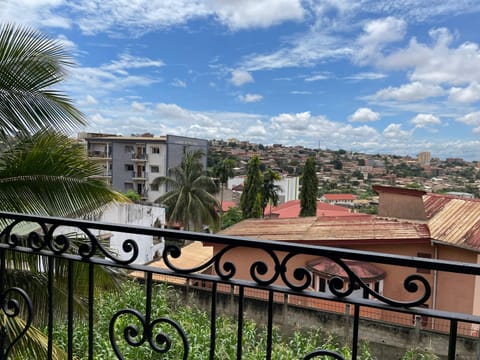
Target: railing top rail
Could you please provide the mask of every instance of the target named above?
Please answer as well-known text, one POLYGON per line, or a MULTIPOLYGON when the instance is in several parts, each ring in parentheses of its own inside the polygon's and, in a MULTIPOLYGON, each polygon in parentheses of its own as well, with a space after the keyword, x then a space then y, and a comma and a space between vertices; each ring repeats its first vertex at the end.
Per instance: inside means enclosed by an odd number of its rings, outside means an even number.
POLYGON ((80 229, 92 229, 137 234, 167 237, 177 239, 185 239, 202 242, 211 245, 219 245, 265 249, 270 249, 295 254, 305 254, 328 257, 334 259, 349 259, 377 263, 395 265, 406 267, 427 269, 475 275, 480 275, 480 264, 406 256, 340 248, 269 240, 264 240, 195 232, 167 229, 162 229, 144 226, 126 225, 95 221, 33 215, 4 212, 0 212, 0 219, 7 219, 20 222, 35 222, 41 224, 49 224, 57 226, 65 226, 76 227, 80 229))

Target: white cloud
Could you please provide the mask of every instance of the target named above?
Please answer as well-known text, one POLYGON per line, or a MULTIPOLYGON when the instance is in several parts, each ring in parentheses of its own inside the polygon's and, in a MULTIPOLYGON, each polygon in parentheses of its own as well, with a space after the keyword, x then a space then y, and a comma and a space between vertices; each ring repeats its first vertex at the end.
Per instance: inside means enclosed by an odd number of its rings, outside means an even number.
POLYGON ((451 47, 453 36, 446 28, 431 30, 430 35, 435 43, 431 46, 419 43, 414 37, 406 48, 393 52, 379 61, 377 65, 386 69, 397 70, 406 70, 413 69, 409 74, 410 80, 438 84, 447 83, 457 85, 464 84, 468 84, 474 81, 480 82, 480 49, 478 43, 468 42, 461 43, 457 48, 451 47))
POLYGON ((243 85, 247 83, 254 82, 254 80, 252 76, 248 71, 240 70, 234 70, 233 72, 232 70, 230 82, 236 86, 238 87, 243 85))
POLYGON ((470 85, 464 88, 452 87, 449 92, 449 100, 461 103, 469 103, 476 102, 480 100, 480 86, 477 81, 473 81, 470 85))
POLYGON ((307 33, 296 36, 290 39, 278 50, 269 53, 261 54, 251 54, 245 57, 241 64, 241 68, 251 71, 277 69, 289 67, 296 67, 311 66, 327 58, 338 58, 345 57, 351 54, 353 50, 347 45, 346 41, 334 36, 329 35, 320 30, 312 29, 307 33))
POLYGON ((241 102, 248 103, 258 102, 262 100, 263 98, 263 96, 259 94, 254 94, 248 93, 244 95, 239 95, 238 98, 241 102))
POLYGON ((417 101, 432 97, 440 96, 444 94, 443 88, 437 85, 428 84, 417 81, 412 83, 406 84, 399 87, 390 87, 380 90, 375 94, 368 98, 375 100, 384 100, 407 101, 417 101))
POLYGON ((406 31, 406 21, 392 17, 386 17, 386 18, 369 21, 364 27, 364 32, 358 39, 359 48, 357 52, 355 52, 354 57, 356 61, 362 64, 366 63, 378 58, 380 55, 382 50, 387 44, 401 40, 404 36, 406 31))
POLYGON ((387 77, 388 76, 382 73, 370 72, 362 72, 364 73, 359 73, 355 74, 345 77, 346 79, 355 80, 375 80, 382 79, 387 77))
POLYGON ((354 122, 374 122, 379 120, 380 118, 380 114, 371 110, 370 108, 359 108, 349 117, 349 121, 354 122))
POLYGON ((149 58, 133 56, 133 55, 125 53, 126 54, 121 54, 118 60, 115 60, 108 64, 102 66, 103 69, 109 71, 119 72, 121 73, 127 69, 135 69, 153 67, 160 67, 164 66, 164 62, 160 59, 154 60, 149 58))
POLYGON ((313 93, 310 91, 297 90, 294 90, 290 91, 290 94, 297 95, 310 95, 313 93))
POLYGON ((393 123, 391 124, 390 124, 385 128, 383 132, 383 136, 391 140, 394 139, 399 140, 404 138, 408 138, 411 135, 409 131, 402 130, 402 125, 400 124, 393 123))
POLYGON ((307 82, 312 82, 316 81, 329 79, 331 77, 327 74, 318 74, 305 78, 306 83, 307 82))
POLYGON ((134 100, 131 104, 131 108, 136 111, 139 112, 144 112, 146 110, 145 105, 139 102, 135 101, 134 100))
POLYGON ((172 81, 172 85, 176 87, 186 88, 187 85, 186 82, 179 79, 175 79, 172 81))
POLYGON ((441 121, 439 117, 432 114, 417 114, 415 117, 410 120, 411 123, 415 125, 416 128, 424 128, 429 127, 433 125, 440 125, 441 121))
POLYGON ((98 102, 93 96, 89 95, 88 94, 85 98, 85 103, 88 105, 94 105, 98 104, 98 102))
POLYGON ((459 121, 468 125, 479 126, 480 126, 480 111, 475 112, 469 113, 464 116, 457 119, 459 121))
POLYGON ((285 21, 301 21, 304 16, 304 10, 300 0, 252 0, 232 1, 210 0, 211 10, 214 11, 219 21, 233 30, 237 30, 251 28, 264 28, 281 23, 285 21))

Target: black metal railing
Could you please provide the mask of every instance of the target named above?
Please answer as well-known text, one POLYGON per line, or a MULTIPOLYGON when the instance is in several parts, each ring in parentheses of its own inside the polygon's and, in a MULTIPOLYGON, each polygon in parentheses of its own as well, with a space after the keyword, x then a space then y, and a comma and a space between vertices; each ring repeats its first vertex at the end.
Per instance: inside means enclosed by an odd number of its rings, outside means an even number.
MULTIPOLYGON (((120 341, 132 347, 147 345, 159 356, 167 355, 173 338, 165 332, 165 326, 175 333, 182 349, 184 359, 189 359, 191 334, 185 331, 181 324, 165 316, 155 318, 151 310, 155 301, 153 289, 157 281, 166 281, 170 278, 183 279, 186 290, 196 289, 209 299, 210 326, 209 330, 208 359, 216 359, 216 320, 222 310, 218 306, 220 296, 230 296, 233 300, 236 328, 236 359, 242 359, 246 303, 252 299, 263 302, 265 325, 265 359, 273 357, 274 323, 280 322, 276 308, 280 305, 284 312, 302 308, 300 298, 310 303, 304 307, 311 312, 330 312, 323 307, 326 303, 343 306, 343 313, 349 320, 344 324, 349 334, 344 339, 349 342, 352 359, 359 359, 360 341, 370 330, 363 331, 363 310, 371 310, 377 314, 396 313, 403 315, 399 325, 416 332, 428 323, 408 324, 405 319, 431 319, 449 324, 444 357, 449 359, 468 358, 477 351, 478 337, 473 336, 480 323, 480 317, 472 314, 473 308, 462 312, 423 307, 440 293, 449 289, 435 288, 431 279, 415 272, 418 268, 462 276, 480 276, 480 266, 476 264, 455 262, 335 248, 240 238, 145 227, 129 226, 59 218, 0 213, 2 228, 0 235, 0 279, 2 319, 0 323, 0 359, 9 359, 15 346, 24 346, 22 341, 37 316, 35 303, 41 302, 45 308, 45 332, 47 339, 47 359, 53 358, 55 342, 55 323, 66 322, 66 338, 65 351, 69 359, 73 358, 76 317, 74 297, 77 286, 72 278, 77 264, 88 267, 86 299, 86 315, 88 326, 86 358, 95 359, 94 345, 97 328, 94 324, 97 297, 94 281, 94 272, 96 267, 123 269, 140 280, 144 289, 145 304, 143 309, 118 306, 110 320, 109 333, 110 345, 118 359, 125 358, 119 345, 120 341), (101 232, 118 232, 168 238, 170 243, 175 240, 199 241, 215 249, 207 261, 199 266, 180 265, 184 249, 169 244, 162 253, 163 267, 135 264, 139 253, 138 244, 132 240, 125 240, 119 253, 107 247, 97 234, 101 232), (398 267, 412 272, 397 286, 408 295, 401 298, 393 298, 366 283, 362 278, 350 269, 346 259, 398 267), (14 287, 9 279, 15 266, 24 267, 22 254, 31 259, 37 257, 37 264, 46 279, 46 298, 32 298, 29 292, 28 278, 14 287), (318 291, 312 288, 313 274, 304 266, 298 265, 297 259, 302 256, 327 258, 339 265, 348 276, 332 276, 327 283, 328 291, 318 291), (59 261, 65 262, 67 306, 63 315, 57 313, 54 280, 59 271, 57 266, 59 261), (457 345, 461 337, 466 337, 472 352, 467 355, 461 355, 457 345), (262 258, 239 257, 239 248, 262 253, 262 258), (20 318, 21 329, 14 332, 9 324, 20 318), (136 326, 124 322, 124 314, 136 319, 136 326), (360 287, 368 296, 353 296, 354 291, 360 287), (467 324, 468 331, 461 330, 459 323, 467 324), (80 234, 74 241, 72 233, 80 234), (264 294, 256 297, 255 290, 264 294), (124 326, 119 336, 118 327, 124 326)), ((318 349, 302 355, 302 359, 346 359, 339 353, 326 349, 318 349)), ((428 334, 434 334, 436 329, 432 324, 428 334)), ((389 324, 382 316, 383 324, 389 324)), ((390 281, 387 275, 383 282, 390 281)))

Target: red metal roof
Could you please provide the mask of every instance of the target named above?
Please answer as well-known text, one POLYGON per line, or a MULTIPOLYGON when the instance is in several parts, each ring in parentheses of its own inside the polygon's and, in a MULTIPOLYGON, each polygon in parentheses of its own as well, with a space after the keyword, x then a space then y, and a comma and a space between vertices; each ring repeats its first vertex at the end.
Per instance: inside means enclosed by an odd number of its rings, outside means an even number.
POLYGON ((434 194, 428 194, 424 196, 425 209, 428 219, 428 224, 431 233, 432 239, 448 244, 462 247, 477 251, 480 251, 480 200, 453 196, 434 194))
MULTIPOLYGON (((276 207, 272 208, 272 216, 280 218, 292 218, 299 217, 300 210, 301 208, 300 204, 300 200, 291 200, 276 207)), ((317 209, 316 216, 346 216, 357 215, 350 212, 348 208, 343 207, 329 204, 318 200, 317 205, 317 209)), ((270 213, 270 209, 267 207, 265 210, 265 216, 268 217, 270 213)))
MULTIPOLYGON (((343 260, 347 267, 351 270, 361 279, 366 282, 374 282, 382 279, 386 276, 383 270, 372 264, 355 260, 343 260)), ((320 275, 328 279, 337 276, 341 277, 346 280, 348 280, 349 276, 343 268, 339 264, 332 260, 321 256, 320 258, 308 263, 307 266, 320 275)))
POLYGON ((298 242, 312 244, 335 246, 346 246, 358 244, 425 243, 430 243, 430 234, 426 224, 414 223, 365 215, 364 216, 318 217, 312 217, 280 219, 248 219, 234 225, 222 231, 221 234, 263 239, 298 242))

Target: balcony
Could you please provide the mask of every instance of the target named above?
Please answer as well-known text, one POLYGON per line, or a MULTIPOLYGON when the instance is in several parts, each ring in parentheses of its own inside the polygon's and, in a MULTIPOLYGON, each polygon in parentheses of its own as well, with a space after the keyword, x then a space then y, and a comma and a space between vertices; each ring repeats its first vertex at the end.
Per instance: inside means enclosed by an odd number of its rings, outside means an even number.
POLYGON ((147 172, 145 171, 133 171, 132 174, 132 179, 135 181, 146 181, 147 177, 147 172))
POLYGON ((132 156, 132 161, 137 162, 143 162, 147 161, 147 157, 148 158, 146 153, 133 153, 132 156))
POLYGON ((93 160, 111 160, 111 154, 106 152, 100 151, 88 151, 88 157, 93 160))
MULTIPOLYGON (((348 347, 352 359, 359 359, 364 341, 371 343, 378 359, 401 358, 397 355, 398 348, 431 347, 432 351, 448 359, 472 359, 478 357, 480 317, 471 313, 424 306, 444 292, 452 292, 450 288, 437 288, 428 275, 427 271, 436 278, 442 273, 453 279, 479 278, 480 270, 479 264, 464 263, 327 247, 278 242, 144 227, 135 227, 69 219, 0 213, 3 230, 0 234, 0 281, 4 322, 0 326, 0 359, 10 359, 13 348, 24 346, 21 340, 33 325, 36 315, 46 316, 47 358, 51 359, 57 345, 71 358, 75 358, 74 350, 80 329, 79 318, 73 298, 83 285, 88 291, 85 311, 87 335, 82 353, 86 359, 97 359, 108 350, 116 356, 107 358, 129 359, 125 349, 147 347, 157 358, 166 358, 174 348, 181 351, 183 355, 169 358, 188 358, 193 351, 201 358, 228 358, 219 350, 225 339, 217 332, 222 315, 234 320, 235 326, 228 335, 232 359, 250 358, 246 352, 249 345, 250 318, 254 318, 266 330, 254 341, 262 346, 265 360, 279 357, 277 328, 284 328, 286 337, 295 328, 310 327, 336 333, 342 345, 348 347), (105 325, 96 324, 99 298, 94 288, 93 273, 98 268, 122 269, 139 284, 142 293, 136 297, 140 305, 113 301, 112 315, 105 325), (168 245, 158 262, 147 265, 136 264, 139 244, 131 240, 125 240, 121 249, 111 250, 103 245, 101 232, 145 235, 191 241, 189 245, 179 248, 174 245, 168 245), (208 313, 208 327, 193 331, 207 332, 206 344, 197 344, 199 333, 191 333, 178 321, 176 312, 159 314, 153 311, 158 301, 155 290, 159 282, 168 284, 167 292, 180 294, 173 302, 182 309, 204 308, 208 313), (28 279, 12 286, 9 277, 12 270, 12 255, 42 263, 46 282, 45 297, 33 298, 29 295, 28 279), (367 273, 359 273, 357 269, 366 263, 406 274, 402 283, 389 284, 388 272, 382 279, 383 287, 372 286, 367 273), (54 286, 60 260, 65 263, 67 304, 65 314, 58 314, 56 291, 54 286), (324 281, 325 288, 317 289, 315 274, 298 260, 303 256, 328 260, 313 265, 324 264, 320 271, 333 271, 337 274, 324 281), (79 263, 89 268, 85 284, 73 283, 73 271, 79 263), (20 318, 23 328, 16 339, 11 334, 11 323, 20 318), (81 245, 75 244, 72 238, 85 237, 81 245), (63 329, 65 341, 57 343, 63 329), (41 314, 33 313, 39 306, 44 308, 41 314), (263 253, 263 257, 251 257, 252 253, 263 253), (387 288, 396 290, 387 295, 387 288), (202 263, 196 262, 202 253, 202 263)), ((301 354, 301 359, 348 359, 336 351, 319 348, 301 354)), ((287 342, 293 349, 298 339, 287 342)), ((452 295, 459 302, 462 298, 452 295)))

